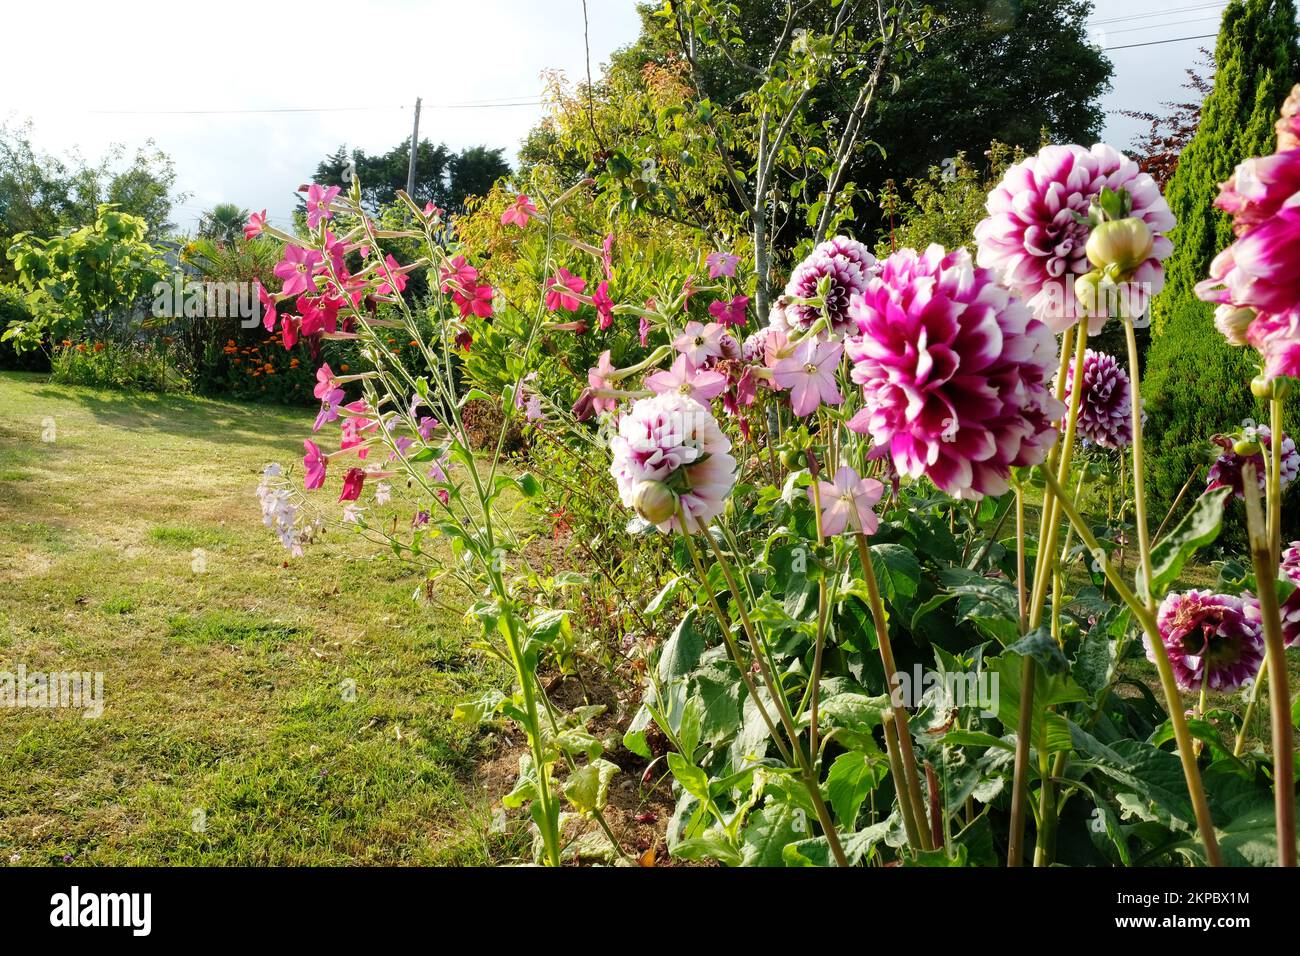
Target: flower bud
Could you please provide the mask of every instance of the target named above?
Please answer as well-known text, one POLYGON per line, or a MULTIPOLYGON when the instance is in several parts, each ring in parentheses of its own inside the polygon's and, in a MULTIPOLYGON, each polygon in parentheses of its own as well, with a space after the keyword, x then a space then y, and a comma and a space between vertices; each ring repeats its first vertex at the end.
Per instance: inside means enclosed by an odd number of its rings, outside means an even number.
POLYGON ((1258 441, 1242 438, 1233 442, 1233 450, 1236 455, 1243 457, 1250 457, 1261 453, 1262 447, 1258 441))
POLYGON ((647 479, 639 482, 633 490, 633 507, 642 518, 651 523, 658 525, 669 520, 676 514, 678 506, 676 494, 663 482, 647 479))
POLYGON ((1087 259, 1097 268, 1125 275, 1130 274, 1151 256, 1154 241, 1151 232, 1144 221, 1135 216, 1120 220, 1103 222, 1094 228, 1087 242, 1086 249, 1087 259))
POLYGON ((1246 333, 1255 316, 1254 310, 1225 303, 1216 308, 1214 320, 1215 327, 1232 346, 1244 346, 1248 344, 1246 333))
POLYGON ((1099 311, 1099 290, 1105 279, 1100 271, 1093 271, 1076 278, 1074 286, 1075 295, 1087 315, 1096 315, 1099 311))
POLYGON ((1273 386, 1271 381, 1262 374, 1253 378, 1250 384, 1251 391, 1254 396, 1260 399, 1269 399, 1273 397, 1273 386))

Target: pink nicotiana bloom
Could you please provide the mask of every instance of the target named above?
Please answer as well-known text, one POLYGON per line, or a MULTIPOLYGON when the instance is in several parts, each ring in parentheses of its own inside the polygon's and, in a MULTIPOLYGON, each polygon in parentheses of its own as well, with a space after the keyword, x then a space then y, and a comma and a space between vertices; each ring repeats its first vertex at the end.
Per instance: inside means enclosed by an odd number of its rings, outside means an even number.
POLYGON ((746 314, 750 300, 748 296, 738 295, 728 301, 718 300, 709 305, 708 311, 722 326, 743 326, 746 322, 746 314))
POLYGON ((277 318, 276 301, 259 282, 257 288, 259 301, 262 311, 262 322, 268 333, 274 330, 277 318))
POLYGON ((284 259, 274 267, 274 274, 283 280, 282 295, 288 296, 300 294, 314 288, 311 281, 312 273, 324 262, 321 253, 312 249, 307 249, 294 245, 286 245, 284 259))
POLYGON ((321 222, 333 218, 333 213, 329 207, 332 202, 341 192, 341 188, 337 186, 323 187, 317 184, 312 184, 308 189, 306 202, 308 227, 315 230, 321 222))
POLYGON ((267 225, 267 212, 264 208, 260 213, 252 213, 243 228, 243 233, 246 240, 250 240, 261 234, 267 225))
POLYGON ((381 295, 386 295, 394 292, 394 286, 397 294, 405 290, 408 280, 407 275, 401 271, 401 267, 391 254, 385 256, 385 263, 388 267, 386 272, 382 269, 379 274, 383 276, 383 280, 376 288, 376 294, 381 295), (390 273, 392 277, 392 284, 387 280, 390 273))
POLYGON ((727 377, 723 374, 698 367, 687 354, 680 354, 668 370, 662 370, 647 377, 644 385, 657 394, 676 392, 690 397, 703 404, 720 395, 727 388, 727 377))
POLYGON ((513 203, 503 213, 500 219, 502 225, 513 224, 521 228, 526 227, 529 219, 536 216, 538 211, 535 205, 527 195, 519 194, 513 203))
POLYGON ((615 410, 618 402, 616 397, 595 394, 601 390, 612 389, 616 386, 608 381, 609 376, 616 371, 612 363, 610 350, 604 350, 598 358, 597 365, 588 371, 588 378, 589 386, 592 391, 592 408, 596 414, 615 410))
POLYGON ((609 233, 605 237, 602 244, 601 260, 606 279, 613 280, 612 261, 612 253, 615 237, 613 233, 609 233))
POLYGON ((730 277, 734 275, 739 260, 738 256, 718 251, 709 254, 706 258, 710 278, 715 279, 724 276, 730 277))
MULTIPOLYGON (((839 535, 847 529, 872 535, 877 529, 879 520, 874 508, 883 495, 883 483, 873 478, 860 478, 857 472, 849 466, 841 466, 835 473, 833 482, 817 481, 817 490, 822 512, 822 533, 827 536, 839 535)), ((808 491, 810 500, 816 501, 811 487, 808 491)))
POLYGON ((569 311, 577 311, 581 303, 574 293, 582 293, 586 286, 586 281, 561 267, 556 275, 549 279, 546 287, 545 306, 550 312, 562 309, 569 311))
POLYGON ((352 467, 346 472, 339 501, 356 501, 360 496, 366 476, 365 470, 359 467, 352 467))
POLYGON ((779 388, 791 390, 791 402, 794 413, 802 417, 811 413, 822 404, 837 405, 844 402, 834 376, 844 349, 839 341, 819 341, 810 337, 800 342, 792 355, 777 361, 772 367, 774 382, 779 388))
POLYGON ((323 485, 326 476, 327 458, 321 452, 318 446, 310 440, 304 440, 305 455, 303 460, 305 470, 304 487, 307 491, 319 488, 323 485))
POLYGON ((592 300, 597 312, 599 321, 598 325, 601 330, 609 328, 612 324, 614 316, 612 311, 614 304, 609 292, 609 282, 602 280, 597 286, 592 296, 592 300))
POLYGON ((714 359, 723 357, 722 337, 725 331, 724 326, 718 323, 703 324, 693 321, 686 324, 683 332, 673 340, 673 347, 697 366, 704 366, 714 359))

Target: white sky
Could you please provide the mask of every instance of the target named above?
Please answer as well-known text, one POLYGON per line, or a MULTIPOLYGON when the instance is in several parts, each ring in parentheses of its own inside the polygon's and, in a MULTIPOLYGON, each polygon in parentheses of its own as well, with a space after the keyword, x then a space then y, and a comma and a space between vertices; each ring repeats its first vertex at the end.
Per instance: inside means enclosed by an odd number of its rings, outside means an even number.
MULTIPOLYGON (((116 141, 131 150, 152 137, 176 162, 179 188, 193 195, 173 213, 173 222, 192 230, 202 211, 223 200, 254 209, 268 208, 273 219, 288 219, 297 185, 307 180, 318 161, 341 144, 383 153, 410 134, 413 99, 422 96, 421 137, 458 149, 482 143, 514 150, 542 113, 540 106, 464 106, 489 101, 537 104, 544 69, 559 69, 575 80, 585 74, 581 0, 313 0, 311 4, 269 0, 227 0, 218 4, 184 4, 159 0, 107 3, 97 0, 44 0, 5 8, 6 51, 0 66, 0 121, 34 120, 36 147, 62 155, 75 148, 95 161, 116 141), (306 108, 383 107, 374 111, 187 115, 160 111, 306 108), (306 65, 305 55, 324 50, 362 65, 321 77, 306 65)), ((1096 0, 1095 29, 1105 31, 1102 46, 1114 46, 1215 32, 1223 0, 1096 0)), ((1109 51, 1117 73, 1103 105, 1109 110, 1154 108, 1163 100, 1179 98, 1184 69, 1212 39, 1109 51)), ((588 0, 593 70, 637 33, 636 0, 588 0)), ((1115 116, 1108 121, 1107 137, 1116 147, 1128 148, 1138 124, 1115 116)))

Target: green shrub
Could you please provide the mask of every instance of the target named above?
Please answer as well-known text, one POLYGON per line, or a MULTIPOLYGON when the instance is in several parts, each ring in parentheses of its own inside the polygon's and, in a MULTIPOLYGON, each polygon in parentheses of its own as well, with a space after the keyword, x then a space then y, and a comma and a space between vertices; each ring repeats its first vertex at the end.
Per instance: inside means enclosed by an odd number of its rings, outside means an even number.
MULTIPOLYGON (((15 285, 0 283, 0 332, 13 323, 24 323, 32 321, 32 313, 27 301, 25 293, 15 285)), ((49 359, 44 351, 35 350, 19 353, 11 341, 0 341, 0 369, 11 370, 45 371, 49 369, 49 359)))
POLYGON ((54 349, 51 361, 51 383, 161 393, 189 391, 189 382, 175 367, 174 356, 169 353, 165 344, 139 342, 124 344, 110 342, 74 343, 65 340, 54 349))

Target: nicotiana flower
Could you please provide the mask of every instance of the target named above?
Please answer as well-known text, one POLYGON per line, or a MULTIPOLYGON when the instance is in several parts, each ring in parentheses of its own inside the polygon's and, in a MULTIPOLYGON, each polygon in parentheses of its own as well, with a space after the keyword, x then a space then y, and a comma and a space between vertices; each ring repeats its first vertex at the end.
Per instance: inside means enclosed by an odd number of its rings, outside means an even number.
POLYGON ((802 417, 812 413, 820 404, 837 405, 844 401, 838 389, 835 376, 843 351, 843 345, 837 341, 825 341, 810 337, 798 343, 792 354, 775 362, 772 366, 773 380, 779 388, 791 390, 791 405, 795 414, 802 417))
POLYGON ((722 324, 714 322, 706 324, 693 321, 687 323, 682 333, 673 340, 673 347, 697 366, 704 366, 712 360, 723 357, 722 337, 725 333, 725 328, 722 324))
POLYGON ((836 472, 832 482, 818 481, 816 498, 812 489, 808 489, 809 499, 815 501, 819 496, 822 513, 822 533, 827 536, 839 535, 846 530, 871 534, 877 530, 879 518, 873 509, 882 497, 884 486, 880 481, 872 478, 862 479, 850 466, 841 466, 836 472))
POLYGON ((1041 463, 1058 435, 1053 423, 1065 410, 1047 387, 1057 363, 1057 343, 1049 327, 1032 316, 1024 304, 996 282, 992 271, 975 266, 964 248, 949 252, 934 244, 921 255, 908 248, 891 255, 850 308, 860 334, 845 341, 854 380, 864 388, 864 407, 850 422, 851 429, 871 436, 877 447, 873 454, 890 456, 899 473, 915 478, 925 475, 941 489, 959 498, 1007 492, 1010 468, 1041 463))
POLYGON ((717 320, 722 326, 743 326, 746 322, 746 315, 750 299, 743 295, 737 295, 729 301, 719 300, 710 304, 708 308, 709 314, 717 320))
MULTIPOLYGON (((1243 465, 1248 461, 1254 464, 1258 486, 1262 493, 1266 485, 1265 456, 1271 461, 1272 436, 1269 426, 1260 425, 1242 431, 1241 440, 1248 443, 1257 442, 1261 450, 1248 455, 1239 454, 1236 449, 1237 443, 1231 436, 1217 435, 1210 440, 1220 449, 1219 455, 1211 465, 1208 473, 1207 490, 1223 487, 1230 487, 1237 498, 1244 498, 1243 465)), ((1300 454, 1292 437, 1283 434, 1281 452, 1280 485, 1284 490, 1300 473, 1300 454)))
POLYGON ((1164 282, 1162 262, 1172 251, 1172 244, 1166 235, 1176 223, 1156 183, 1131 160, 1109 146, 1100 143, 1089 149, 1076 145, 1050 146, 1008 169, 999 185, 989 194, 986 206, 988 216, 975 227, 979 265, 997 270, 1002 281, 1025 300, 1035 315, 1057 332, 1073 325, 1079 316, 1074 297, 1074 279, 1092 270, 1085 253, 1090 229, 1081 220, 1106 187, 1113 191, 1125 190, 1132 202, 1130 215, 1144 221, 1153 239, 1149 257, 1130 275, 1130 288, 1139 293, 1132 309, 1144 308, 1146 295, 1159 292, 1164 282))
POLYGON ((324 220, 333 219, 333 213, 329 206, 341 192, 341 188, 337 186, 323 187, 318 184, 312 184, 308 189, 306 202, 307 218, 307 224, 309 228, 314 229, 324 220))
POLYGON ((250 214, 248 222, 244 225, 243 230, 244 236, 246 240, 250 240, 261 234, 267 225, 267 210, 263 209, 259 214, 255 212, 250 214))
POLYGON ((710 278, 715 279, 725 276, 729 277, 734 276, 735 270, 739 260, 738 256, 719 251, 706 255, 706 262, 710 278))
POLYGON ((791 329, 808 330, 824 313, 833 333, 851 331, 852 324, 848 314, 850 298, 864 289, 868 280, 877 270, 876 258, 860 243, 843 235, 817 245, 807 258, 795 267, 785 288, 782 307, 773 309, 771 319, 791 329), (808 302, 822 296, 824 290, 821 307, 808 302))
MULTIPOLYGON (((1264 655, 1264 646, 1259 625, 1258 604, 1255 598, 1213 593, 1207 590, 1193 590, 1182 593, 1170 593, 1161 604, 1157 616, 1158 631, 1173 669, 1177 685, 1184 690, 1199 691, 1204 683, 1212 691, 1231 692, 1247 680, 1255 678, 1264 655)), ((1154 650, 1149 637, 1144 637, 1148 660, 1155 661, 1154 650)))
MULTIPOLYGON (((619 419, 618 432, 611 440, 613 459, 611 467, 624 507, 635 507, 639 493, 645 496, 644 482, 658 482, 675 494, 690 523, 687 532, 694 532, 721 513, 734 484, 736 463, 730 452, 732 445, 707 407, 675 390, 639 400, 619 419)), ((661 531, 681 530, 678 514, 654 522, 661 531)))
POLYGON ((536 216, 538 211, 535 205, 526 194, 519 194, 514 201, 502 214, 500 218, 501 224, 513 224, 521 228, 526 227, 529 218, 536 216))
POLYGON ((555 276, 549 279, 546 287, 545 306, 548 311, 556 311, 562 308, 568 311, 577 311, 581 303, 574 293, 580 293, 586 288, 586 281, 561 267, 555 276))
POLYGON ((719 372, 702 368, 694 364, 688 354, 679 354, 669 369, 657 372, 645 378, 645 386, 658 394, 674 391, 689 396, 702 403, 706 403, 725 391, 728 381, 727 376, 719 372))
MULTIPOLYGON (((1111 354, 1087 349, 1085 354, 1078 426, 1084 438, 1103 447, 1114 449, 1127 447, 1132 441, 1131 398, 1129 376, 1121 364, 1111 354)), ((1075 363, 1073 357, 1069 363, 1064 392, 1064 402, 1069 407, 1075 375, 1075 363)))

